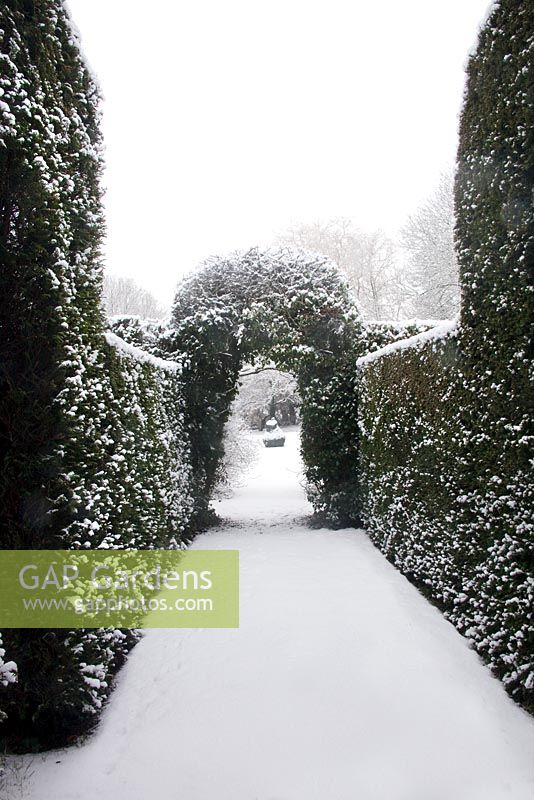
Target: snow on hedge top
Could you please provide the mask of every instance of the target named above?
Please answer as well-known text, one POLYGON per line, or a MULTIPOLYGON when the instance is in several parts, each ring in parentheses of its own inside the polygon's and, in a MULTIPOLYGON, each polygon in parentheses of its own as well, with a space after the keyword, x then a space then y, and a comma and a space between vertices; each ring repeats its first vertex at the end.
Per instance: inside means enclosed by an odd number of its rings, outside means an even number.
POLYGON ((176 326, 195 315, 204 315, 210 321, 214 313, 233 313, 240 319, 244 314, 250 316, 253 311, 264 308, 271 311, 274 316, 278 310, 286 320, 288 310, 304 307, 309 309, 336 308, 342 313, 355 316, 356 312, 346 278, 335 264, 328 257, 285 246, 263 250, 255 248, 245 251, 235 251, 224 257, 215 256, 207 259, 194 272, 183 278, 179 285, 173 308, 173 318, 176 326))
POLYGON ((457 319, 448 321, 444 321, 430 329, 414 336, 391 343, 362 357, 358 358, 356 363, 359 368, 365 366, 384 356, 389 355, 401 350, 410 349, 419 349, 429 342, 441 340, 455 334, 457 330, 458 323, 457 319))
POLYGON ((154 367, 175 373, 180 371, 180 364, 176 362, 164 360, 151 354, 140 348, 130 344, 115 334, 110 331, 106 331, 105 336, 106 340, 109 345, 126 354, 139 362, 149 364, 154 367))

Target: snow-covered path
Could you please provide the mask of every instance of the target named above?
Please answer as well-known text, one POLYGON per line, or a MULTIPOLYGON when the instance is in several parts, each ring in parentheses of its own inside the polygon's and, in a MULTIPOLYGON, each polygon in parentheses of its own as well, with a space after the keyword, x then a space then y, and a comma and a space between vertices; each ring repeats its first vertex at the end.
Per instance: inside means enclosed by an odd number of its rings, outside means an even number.
POLYGON ((290 432, 286 448, 265 450, 247 485, 221 504, 219 512, 233 523, 196 539, 195 548, 238 548, 241 552, 241 627, 237 630, 151 630, 131 655, 96 735, 80 748, 49 754, 36 764, 34 776, 24 796, 34 800, 326 800, 529 800, 534 797, 534 723, 514 704, 456 632, 358 531, 313 531, 298 520, 310 511, 298 481, 299 464, 296 432, 290 432))

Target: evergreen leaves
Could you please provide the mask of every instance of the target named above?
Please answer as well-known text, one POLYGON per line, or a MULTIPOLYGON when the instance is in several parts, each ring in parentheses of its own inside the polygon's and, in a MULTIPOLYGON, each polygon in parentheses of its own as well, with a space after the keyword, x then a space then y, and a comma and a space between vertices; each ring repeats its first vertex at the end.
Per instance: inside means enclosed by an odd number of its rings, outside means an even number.
POLYGON ((532 473, 532 319, 534 315, 532 183, 533 179, 532 114, 532 37, 534 14, 530 3, 500 0, 480 35, 478 48, 469 61, 467 91, 461 123, 456 184, 457 226, 456 233, 462 292, 462 307, 458 337, 386 354, 363 369, 360 388, 362 429, 361 468, 366 523, 374 540, 390 559, 429 596, 470 640, 516 700, 533 710, 534 666, 532 659, 532 555, 534 499, 532 473))

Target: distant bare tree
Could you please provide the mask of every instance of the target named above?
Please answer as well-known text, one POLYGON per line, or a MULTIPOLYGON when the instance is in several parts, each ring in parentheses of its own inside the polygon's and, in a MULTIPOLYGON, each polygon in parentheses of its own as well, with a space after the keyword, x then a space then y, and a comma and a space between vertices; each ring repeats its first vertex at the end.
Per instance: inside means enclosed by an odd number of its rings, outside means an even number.
POLYGON ((297 422, 301 403, 295 378, 288 374, 273 368, 256 371, 252 368, 245 367, 241 375, 240 382, 240 390, 234 403, 234 412, 251 428, 262 429, 264 424, 269 417, 274 415, 282 425, 293 424, 297 422))
POLYGON ((459 288, 458 269, 454 246, 454 219, 453 174, 445 173, 441 176, 437 189, 427 200, 408 220, 401 232, 401 242, 407 254, 406 268, 413 288, 411 301, 413 314, 421 317, 450 318, 459 310, 459 288))
POLYGON ((382 231, 364 232, 359 230, 350 219, 339 217, 328 220, 299 225, 278 236, 279 242, 316 252, 329 257, 338 265, 345 274, 359 304, 363 316, 367 319, 381 319, 396 318, 403 313, 403 298, 405 293, 401 284, 404 276, 397 263, 395 247, 393 243, 382 231))
POLYGON ((163 316, 163 312, 152 294, 137 284, 133 279, 121 277, 114 275, 105 275, 104 280, 103 301, 104 309, 109 316, 122 315, 135 315, 145 319, 158 319, 163 316))
POLYGON ((236 488, 242 484, 243 480, 258 458, 261 445, 260 440, 251 438, 250 433, 250 428, 240 415, 233 410, 225 426, 223 443, 224 447, 224 456, 218 470, 216 492, 220 495, 227 496, 236 488))
POLYGON ((219 470, 217 491, 222 495, 239 485, 258 457, 258 449, 263 447, 259 439, 251 437, 251 429, 261 430, 268 418, 274 414, 281 425, 297 423, 301 403, 295 378, 272 367, 260 368, 245 366, 241 374, 239 392, 232 406, 232 412, 225 427, 224 438, 224 457, 219 470))

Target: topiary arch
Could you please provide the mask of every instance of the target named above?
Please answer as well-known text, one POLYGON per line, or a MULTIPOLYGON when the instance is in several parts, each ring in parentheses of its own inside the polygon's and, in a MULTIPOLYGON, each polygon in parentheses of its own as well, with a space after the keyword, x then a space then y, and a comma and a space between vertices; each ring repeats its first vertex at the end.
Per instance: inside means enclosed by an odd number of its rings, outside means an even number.
POLYGON ((193 493, 197 500, 197 524, 205 523, 218 465, 223 453, 222 438, 231 403, 237 392, 240 371, 244 363, 259 365, 273 364, 296 375, 303 401, 302 420, 302 448, 311 495, 316 509, 344 523, 359 521, 357 481, 357 437, 346 435, 345 422, 354 428, 355 412, 355 356, 364 349, 363 328, 358 311, 345 279, 336 265, 326 257, 286 248, 263 250, 256 249, 210 259, 179 285, 173 309, 171 330, 165 342, 166 354, 185 361, 185 381, 187 420, 192 432, 192 462, 196 485, 193 493))

